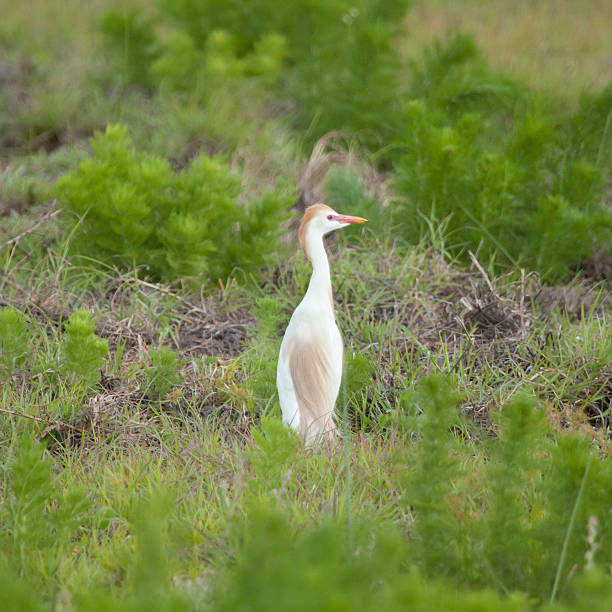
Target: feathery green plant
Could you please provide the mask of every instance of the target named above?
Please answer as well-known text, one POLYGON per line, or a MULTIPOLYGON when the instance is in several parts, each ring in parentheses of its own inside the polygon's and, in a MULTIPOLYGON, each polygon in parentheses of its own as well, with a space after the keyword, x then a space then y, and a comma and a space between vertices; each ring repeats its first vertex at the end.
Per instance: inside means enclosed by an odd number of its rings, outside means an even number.
POLYGON ((135 8, 128 8, 121 11, 117 10, 108 11, 102 18, 99 28, 105 40, 105 47, 114 52, 113 71, 114 79, 119 75, 124 85, 134 84, 150 88, 152 82, 149 71, 150 65, 155 61, 159 54, 154 33, 154 20, 142 18, 135 8))
POLYGON ((260 429, 254 430, 253 435, 256 446, 250 451, 248 455, 255 473, 255 477, 252 482, 253 488, 258 491, 267 491, 275 487, 280 487, 283 483, 284 479, 291 475, 292 464, 296 457, 300 443, 297 433, 286 426, 279 418, 269 416, 262 418, 260 429))
POLYGON ((397 106, 400 62, 393 45, 402 18, 411 3, 407 0, 337 0, 313 3, 302 0, 281 6, 268 0, 238 0, 230 4, 216 0, 171 2, 159 0, 156 20, 175 31, 169 42, 156 41, 152 33, 152 20, 140 19, 136 13, 109 12, 102 24, 106 45, 117 58, 125 57, 125 72, 136 85, 147 85, 151 78, 178 91, 197 90, 214 88, 215 74, 231 81, 239 77, 251 77, 263 88, 273 86, 280 96, 292 98, 298 103, 296 122, 300 130, 307 130, 309 143, 334 128, 360 133, 363 139, 378 145, 377 129, 392 134, 388 119, 398 116, 389 110, 397 106))
POLYGON ((255 413, 269 414, 271 406, 278 406, 276 399, 276 367, 278 353, 282 336, 282 305, 278 300, 271 297, 258 297, 255 303, 254 313, 257 320, 257 329, 250 339, 246 352, 241 359, 242 369, 248 383, 249 392, 247 398, 247 404, 250 410, 255 413))
POLYGON ((452 482, 460 473, 458 450, 451 428, 459 424, 459 416, 456 406, 458 398, 444 378, 432 375, 422 380, 415 394, 405 394, 404 399, 408 405, 402 408, 409 414, 400 416, 401 422, 420 434, 419 446, 415 464, 404 476, 405 487, 404 502, 415 515, 413 538, 414 556, 427 574, 439 576, 456 570, 459 564, 457 539, 459 532, 457 521, 447 501, 452 492, 452 482))
MULTIPOLYGON (((380 166, 396 168, 395 184, 400 196, 393 224, 409 242, 417 243, 427 235, 432 224, 445 224, 452 253, 478 252, 481 258, 504 264, 516 264, 538 270, 549 281, 563 280, 597 251, 612 248, 612 217, 604 202, 604 176, 612 148, 611 85, 598 94, 585 96, 577 113, 564 115, 558 109, 552 114, 547 100, 490 67, 471 36, 459 33, 428 47, 421 63, 414 63, 410 80, 392 43, 408 3, 403 0, 382 3, 377 0, 336 0, 314 9, 305 1, 280 9, 266 0, 232 3, 159 0, 157 21, 175 26, 175 36, 159 46, 162 55, 142 70, 158 77, 160 86, 179 92, 216 91, 227 97, 238 82, 254 76, 251 95, 265 98, 273 92, 298 104, 291 121, 307 144, 328 132, 341 129, 377 152, 380 166)), ((133 28, 132 45, 143 47, 138 53, 123 49, 118 36, 107 41, 127 54, 126 64, 144 62, 154 34, 145 35, 134 16, 108 18, 133 28)), ((354 192, 350 179, 333 171, 329 177, 327 194, 331 199, 342 181, 354 192)), ((376 222, 381 210, 379 206, 366 206, 376 222)))
POLYGON ((260 508, 253 511, 246 523, 233 527, 243 533, 242 543, 235 565, 226 564, 220 581, 215 586, 212 603, 216 610, 234 610, 243 608, 256 611, 275 610, 360 610, 401 609, 471 611, 519 611, 527 608, 526 598, 520 595, 505 600, 492 591, 475 591, 468 593, 454 588, 439 578, 427 580, 405 561, 410 550, 395 529, 361 521, 356 526, 356 541, 354 547, 347 548, 347 533, 343 524, 331 518, 322 521, 320 525, 301 530, 288 526, 282 514, 260 508))
POLYGON ((0 553, 0 596, 3 608, 7 612, 46 612, 50 609, 45 603, 36 589, 28 581, 23 579, 9 564, 5 556, 0 553))
MULTIPOLYGON (((612 246, 612 214, 601 204, 603 164, 591 150, 576 150, 575 135, 569 136, 567 129, 558 129, 554 120, 534 110, 529 112, 515 110, 510 131, 500 134, 489 112, 443 113, 429 97, 407 102, 404 107, 405 134, 397 144, 401 153, 396 162, 396 189, 406 196, 395 207, 394 221, 406 238, 413 242, 428 234, 430 223, 445 223, 448 243, 454 253, 478 252, 487 259, 498 258, 506 263, 521 264, 540 271, 548 280, 563 279, 583 261, 598 250, 612 246)), ((599 124, 599 133, 603 139, 604 124, 599 124)))
POLYGON ((599 567, 608 567, 612 559, 609 546, 612 539, 612 516, 607 507, 610 502, 610 484, 612 480, 612 464, 609 458, 599 459, 595 456, 598 450, 591 448, 588 438, 576 432, 561 437, 551 450, 550 469, 543 484, 543 489, 548 501, 543 518, 535 531, 536 538, 546 546, 548 563, 542 567, 540 587, 549 588, 542 596, 550 595, 551 600, 558 596, 568 584, 568 574, 573 567, 585 569, 587 565, 586 553, 588 549, 588 525, 590 517, 595 519, 598 551, 592 562, 599 567))
MULTIPOLYGON (((349 165, 343 168, 334 165, 327 173, 324 184, 325 202, 331 207, 339 211, 348 211, 354 215, 361 216, 368 219, 368 229, 375 233, 383 233, 388 228, 389 219, 385 209, 372 197, 367 192, 365 186, 355 169, 349 165)), ((343 235, 344 239, 351 240, 351 235, 343 235)))
POLYGON ((149 367, 145 369, 145 373, 148 383, 146 387, 149 393, 159 399, 163 399, 172 389, 175 386, 181 382, 184 378, 178 373, 181 367, 186 361, 179 358, 179 354, 175 351, 167 347, 161 347, 151 351, 151 363, 149 367))
POLYGON ((71 242, 71 253, 143 267, 146 276, 172 280, 178 277, 207 277, 211 280, 224 279, 237 268, 247 272, 255 271, 277 246, 276 238, 289 205, 289 197, 281 191, 268 192, 245 204, 238 202, 241 194, 240 179, 222 161, 202 155, 191 161, 188 168, 178 173, 173 171, 167 161, 155 156, 138 153, 133 147, 126 128, 116 125, 107 127, 105 134, 97 133, 90 141, 95 158, 83 160, 77 169, 61 177, 57 183, 56 194, 67 207, 82 216, 71 242))
POLYGON ((31 352, 30 339, 31 330, 28 318, 17 309, 10 307, 0 308, 0 373, 6 373, 10 374, 14 369, 22 367, 25 363, 31 352))
MULTIPOLYGON (((534 564, 542 553, 535 544, 532 529, 541 512, 540 501, 537 491, 548 448, 547 430, 544 425, 544 412, 530 397, 522 396, 507 403, 496 417, 499 422, 499 435, 489 443, 490 454, 486 469, 486 479, 488 492, 487 507, 478 529, 483 530, 482 549, 477 556, 485 565, 479 569, 486 575, 491 575, 495 581, 508 591, 524 588, 534 580, 534 564)), ((538 576, 532 586, 536 589, 542 577, 538 576)))
POLYGON ((95 385, 100 379, 101 373, 100 371, 104 364, 104 358, 108 352, 108 340, 98 337, 95 333, 95 321, 90 312, 84 309, 79 309, 72 314, 67 322, 62 340, 60 361, 62 370, 69 380, 75 383, 81 383, 88 387, 95 385))
POLYGON ((52 470, 52 462, 44 453, 43 445, 36 443, 29 435, 23 435, 14 449, 14 454, 6 468, 5 476, 7 493, 6 502, 0 510, 0 514, 6 527, 0 538, 15 570, 26 577, 41 572, 48 575, 52 581, 64 554, 70 546, 70 538, 75 536, 86 507, 86 495, 81 487, 59 487, 52 470))

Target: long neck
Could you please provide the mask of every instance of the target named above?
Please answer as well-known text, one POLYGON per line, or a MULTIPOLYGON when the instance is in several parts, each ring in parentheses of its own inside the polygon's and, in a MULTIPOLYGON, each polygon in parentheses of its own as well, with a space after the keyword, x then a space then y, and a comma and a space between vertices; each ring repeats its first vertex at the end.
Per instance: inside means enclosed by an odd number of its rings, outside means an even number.
POLYGON ((316 233, 309 232, 307 236, 305 247, 312 264, 313 270, 308 289, 304 298, 306 300, 314 301, 322 306, 329 306, 333 311, 333 305, 332 290, 328 258, 323 244, 323 240, 322 236, 316 233))

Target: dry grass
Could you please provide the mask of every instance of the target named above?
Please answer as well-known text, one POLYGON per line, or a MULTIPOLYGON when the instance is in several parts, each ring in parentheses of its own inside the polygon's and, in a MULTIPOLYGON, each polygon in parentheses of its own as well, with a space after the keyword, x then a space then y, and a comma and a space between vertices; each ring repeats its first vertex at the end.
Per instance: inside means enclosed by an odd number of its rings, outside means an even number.
POLYGON ((310 158, 300 173, 298 210, 302 210, 306 207, 316 203, 324 201, 324 186, 326 177, 329 170, 334 167, 344 168, 349 167, 353 169, 363 182, 365 189, 382 207, 386 207, 393 198, 389 177, 375 168, 374 164, 367 162, 367 152, 359 148, 355 140, 339 131, 333 131, 326 134, 318 140, 313 148, 310 158))
POLYGON ((451 31, 472 32, 476 41, 485 51, 493 67, 521 77, 535 88, 561 92, 570 99, 575 98, 584 89, 596 91, 612 79, 612 3, 607 0, 585 0, 581 2, 574 0, 457 0, 419 0, 406 18, 407 37, 402 43, 403 50, 409 57, 418 58, 423 46, 451 31))

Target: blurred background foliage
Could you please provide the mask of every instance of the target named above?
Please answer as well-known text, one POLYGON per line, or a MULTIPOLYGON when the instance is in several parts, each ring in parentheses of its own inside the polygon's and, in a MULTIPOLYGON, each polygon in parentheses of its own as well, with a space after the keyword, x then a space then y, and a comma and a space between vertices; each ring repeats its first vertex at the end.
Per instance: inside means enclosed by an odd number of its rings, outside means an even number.
MULTIPOLYGON (((320 138, 333 130, 352 140, 366 159, 392 183, 393 194, 384 213, 385 223, 369 226, 375 233, 390 231, 407 244, 418 244, 435 230, 448 252, 467 259, 468 249, 500 269, 520 266, 539 271, 546 280, 557 282, 571 277, 589 258, 612 249, 612 218, 609 204, 612 86, 608 83, 573 100, 563 100, 558 91, 531 88, 518 76, 491 66, 472 35, 459 33, 428 43, 418 58, 401 50, 411 5, 407 0, 314 2, 298 0, 278 6, 266 1, 159 1, 150 6, 136 2, 115 7, 96 2, 87 22, 87 34, 91 64, 74 75, 68 91, 57 86, 59 77, 70 73, 58 66, 58 42, 46 49, 21 45, 16 37, 25 24, 9 19, 2 28, 2 44, 19 63, 7 63, 15 73, 5 95, 9 103, 4 115, 4 150, 53 149, 114 121, 124 124, 137 148, 183 168, 193 156, 215 153, 242 166, 248 188, 242 200, 259 200, 240 211, 233 189, 227 226, 216 226, 222 236, 233 220, 247 230, 213 256, 201 234, 214 227, 219 200, 210 193, 190 198, 191 220, 186 222, 185 206, 170 199, 166 205, 176 209, 164 239, 159 228, 153 243, 145 245, 143 226, 122 220, 122 245, 107 240, 102 252, 78 239, 71 243, 71 252, 95 256, 116 256, 136 265, 144 259, 132 251, 142 244, 154 259, 144 269, 152 278, 193 277, 225 278, 238 265, 249 273, 266 261, 266 245, 279 248, 274 232, 293 202, 285 196, 299 183, 300 161, 320 138), (262 234, 261 255, 246 242, 248 233, 262 234), (33 85, 46 83, 43 114, 33 85), (249 224, 245 216, 261 210, 259 225, 249 224), (272 190, 262 201, 255 183, 272 190), (26 96, 25 105, 17 102, 20 87, 26 96), (270 226, 260 219, 267 215, 274 221, 270 226), (179 247, 193 256, 176 254, 179 247)), ((81 165, 62 183, 73 188, 55 193, 67 208, 95 223, 97 210, 119 211, 88 192, 87 164, 81 165)), ((99 188, 117 201, 134 189, 144 195, 137 173, 127 169, 123 196, 101 184, 99 188)), ((365 194, 360 203, 349 202, 357 214, 372 214, 372 194, 365 194)), ((151 189, 164 194, 164 186, 150 184, 151 189)), ((190 172, 203 171, 201 161, 190 172)))

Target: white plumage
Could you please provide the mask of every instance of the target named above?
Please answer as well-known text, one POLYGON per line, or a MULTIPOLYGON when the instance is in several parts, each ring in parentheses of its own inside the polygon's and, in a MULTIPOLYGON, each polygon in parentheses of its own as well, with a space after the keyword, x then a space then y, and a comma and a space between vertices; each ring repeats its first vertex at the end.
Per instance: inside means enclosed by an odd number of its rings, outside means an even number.
POLYGON ((339 214, 325 204, 316 204, 306 209, 299 231, 300 242, 313 267, 311 279, 305 296, 292 315, 281 345, 277 369, 277 388, 284 422, 300 432, 308 445, 326 437, 332 438, 335 428, 333 412, 341 381, 343 350, 342 339, 335 320, 329 264, 323 243, 323 235, 352 223, 365 223, 366 219, 339 214))

